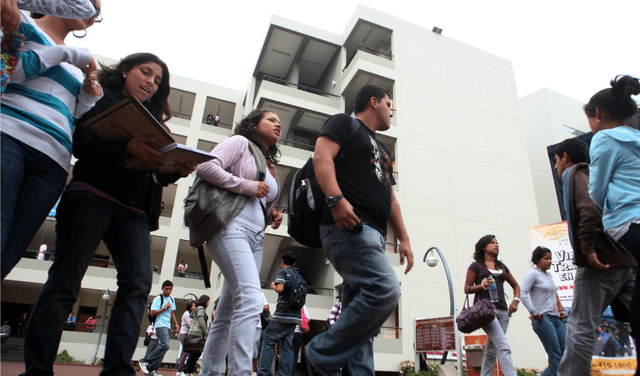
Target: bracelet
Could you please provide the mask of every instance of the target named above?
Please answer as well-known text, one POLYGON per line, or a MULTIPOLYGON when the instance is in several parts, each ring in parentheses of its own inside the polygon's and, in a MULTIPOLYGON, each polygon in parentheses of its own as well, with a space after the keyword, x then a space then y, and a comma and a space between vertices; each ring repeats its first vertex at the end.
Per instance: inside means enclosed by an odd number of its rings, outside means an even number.
POLYGON ((514 296, 513 301, 517 301, 520 302, 521 301, 519 297, 515 297, 514 296))

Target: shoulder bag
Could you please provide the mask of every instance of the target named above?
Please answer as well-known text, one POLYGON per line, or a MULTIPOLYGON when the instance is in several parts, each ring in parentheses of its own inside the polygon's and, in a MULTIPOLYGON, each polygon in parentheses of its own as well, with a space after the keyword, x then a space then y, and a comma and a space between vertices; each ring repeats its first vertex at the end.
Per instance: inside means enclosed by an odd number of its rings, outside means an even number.
MULTIPOLYGON (((184 202, 184 221, 190 232, 190 243, 192 247, 197 248, 207 241, 234 217, 242 211, 246 204, 248 197, 216 186, 200 178, 196 178, 194 184, 184 202)), ((262 181, 266 175, 266 161, 260 149, 253 143, 249 141, 249 147, 256 160, 257 170, 256 180, 262 181)), ((263 209, 266 218, 266 208, 263 209)))
POLYGON ((490 323, 495 318, 494 307, 492 302, 488 299, 481 299, 476 302, 470 307, 468 300, 468 293, 467 295, 462 310, 456 319, 456 322, 459 330, 464 333, 470 333, 490 323))

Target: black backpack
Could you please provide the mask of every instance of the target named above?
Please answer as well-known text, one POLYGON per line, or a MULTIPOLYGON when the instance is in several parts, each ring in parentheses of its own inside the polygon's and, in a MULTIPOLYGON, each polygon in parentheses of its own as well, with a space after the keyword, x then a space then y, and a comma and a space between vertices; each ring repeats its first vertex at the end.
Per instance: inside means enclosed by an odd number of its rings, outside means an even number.
MULTIPOLYGON (((289 196, 289 203, 287 212, 288 216, 288 234, 298 242, 310 248, 322 248, 319 233, 319 229, 323 208, 325 196, 320 187, 317 181, 313 164, 312 155, 305 164, 294 176, 292 180, 289 196)), ((350 137, 360 128, 360 122, 356 119, 352 117, 350 137)), ((342 147, 338 157, 344 157, 346 150, 342 147)))
POLYGON ((297 269, 292 267, 293 268, 289 268, 289 274, 287 282, 285 287, 288 291, 288 304, 289 308, 296 310, 301 309, 305 305, 307 292, 308 290, 306 282, 297 269))

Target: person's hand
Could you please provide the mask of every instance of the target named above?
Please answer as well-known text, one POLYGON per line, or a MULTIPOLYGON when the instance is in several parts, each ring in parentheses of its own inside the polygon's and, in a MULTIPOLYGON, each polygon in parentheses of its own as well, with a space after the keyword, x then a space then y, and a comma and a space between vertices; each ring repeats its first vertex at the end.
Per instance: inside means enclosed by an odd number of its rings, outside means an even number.
POLYGON ((484 290, 489 290, 487 289, 495 283, 494 279, 490 278, 484 278, 481 283, 481 287, 482 286, 484 290))
POLYGON ((83 67, 80 67, 81 71, 87 76, 91 75, 97 68, 97 65, 93 57, 91 57, 90 63, 83 67))
POLYGON ((509 306, 508 313, 509 317, 510 315, 511 317, 512 313, 516 312, 518 308, 518 302, 514 300, 514 302, 513 300, 509 306))
POLYGON ((335 206, 331 210, 334 220, 339 229, 345 229, 349 227, 355 227, 361 225, 361 219, 356 215, 352 206, 345 198, 339 200, 335 206))
POLYGON ((404 264, 405 259, 407 261, 407 265, 405 270, 405 274, 407 274, 412 268, 414 263, 413 258, 413 253, 409 242, 407 241, 405 242, 401 242, 399 247, 400 261, 401 265, 405 265, 404 264))
POLYGON ((0 16, 1 26, 4 32, 11 31, 17 33, 19 29, 20 23, 21 18, 19 9, 16 0, 2 0, 2 3, 0 16))
POLYGON ((596 253, 594 252, 586 255, 587 260, 590 266, 595 269, 598 270, 606 270, 610 268, 609 264, 605 265, 600 262, 596 253))
POLYGON ((179 332, 180 331, 180 327, 176 322, 175 327, 175 332, 179 332))
POLYGON ((197 165, 190 163, 186 163, 184 164, 178 164, 175 166, 176 170, 180 173, 181 176, 187 176, 194 172, 197 167, 197 165))
POLYGON ((541 314, 535 314, 537 315, 533 315, 532 314, 531 319, 533 319, 537 321, 542 321, 543 318, 541 314))
POLYGON ((561 319, 566 319, 567 317, 567 315, 565 313, 561 312, 560 311, 559 316, 561 319))
POLYGON ((276 284, 275 286, 275 282, 271 282, 271 286, 270 284, 271 289, 275 290, 276 284))
POLYGON ((167 156, 159 153, 150 146, 151 142, 155 141, 155 138, 145 137, 140 136, 132 139, 127 142, 126 148, 127 152, 134 157, 141 159, 144 162, 158 165, 167 160, 167 156))
POLYGON ((266 196, 269 192, 269 188, 268 184, 262 181, 257 181, 258 183, 258 188, 256 194, 257 197, 260 198, 266 197, 266 196))
POLYGON ((273 209, 271 212, 271 216, 272 222, 271 226, 274 230, 279 228, 283 219, 283 214, 277 209, 273 209))
POLYGON ((97 78, 95 74, 89 74, 85 79, 83 83, 83 90, 88 94, 97 97, 101 97, 102 95, 102 88, 98 81, 97 82, 97 78))

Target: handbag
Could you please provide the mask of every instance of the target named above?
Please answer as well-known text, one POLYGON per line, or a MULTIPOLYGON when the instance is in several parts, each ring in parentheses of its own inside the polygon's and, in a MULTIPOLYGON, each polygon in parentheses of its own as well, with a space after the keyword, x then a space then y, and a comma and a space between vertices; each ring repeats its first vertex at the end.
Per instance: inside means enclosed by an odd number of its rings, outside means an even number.
POLYGON ((145 337, 144 342, 143 341, 144 346, 148 346, 149 345, 151 340, 150 335, 148 332, 145 337))
POLYGON ((456 322, 459 330, 464 333, 470 333, 490 323, 495 317, 493 302, 487 299, 480 299, 471 306, 469 306, 468 297, 468 293, 467 295, 462 310, 456 319, 456 322))
POLYGON ((187 335, 184 340, 183 345, 183 351, 188 352, 202 352, 204 348, 205 342, 204 336, 191 335, 187 335))
MULTIPOLYGON (((190 243, 192 247, 197 248, 210 239, 226 224, 243 210, 249 197, 216 186, 200 178, 196 178, 192 188, 184 201, 184 222, 190 231, 190 243)), ((249 141, 249 147, 256 161, 257 169, 256 180, 263 181, 266 174, 266 161, 260 149, 253 143, 249 141)), ((263 209, 266 218, 266 208, 263 209)))

